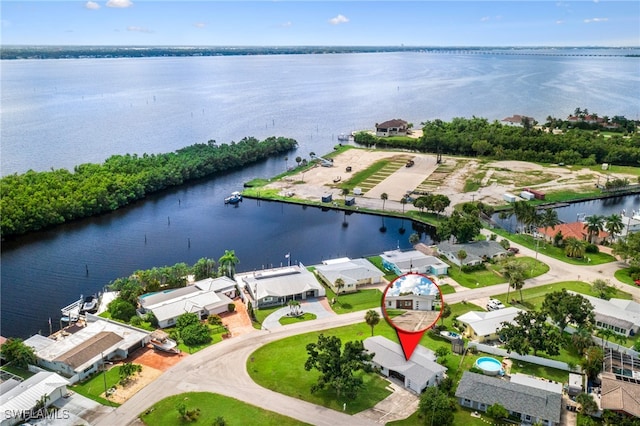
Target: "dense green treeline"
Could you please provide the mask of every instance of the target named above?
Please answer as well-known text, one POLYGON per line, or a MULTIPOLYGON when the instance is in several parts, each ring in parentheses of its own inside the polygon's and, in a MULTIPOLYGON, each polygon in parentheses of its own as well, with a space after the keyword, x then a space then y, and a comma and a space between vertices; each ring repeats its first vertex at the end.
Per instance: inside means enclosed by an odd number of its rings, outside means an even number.
POLYGON ((355 139, 358 143, 381 148, 406 149, 424 152, 440 152, 444 154, 466 156, 486 156, 499 160, 518 160, 536 162, 592 165, 600 163, 608 163, 617 165, 640 166, 640 135, 633 133, 626 137, 617 134, 606 137, 600 133, 573 129, 557 135, 543 129, 504 125, 497 121, 490 122, 486 119, 474 117, 470 119, 464 118, 455 118, 449 122, 438 120, 423 123, 423 136, 417 140, 408 138, 380 138, 364 133, 357 134, 355 139))
POLYGON ((73 172, 63 169, 44 172, 29 171, 23 174, 6 176, 0 180, 0 211, 2 216, 0 222, 2 236, 16 235, 63 223, 72 220, 115 210, 147 195, 172 186, 242 166, 294 148, 298 145, 294 139, 270 137, 263 141, 252 138, 245 138, 238 142, 217 145, 215 141, 210 141, 206 144, 197 144, 183 148, 175 152, 153 155, 114 155, 101 164, 83 164, 75 167, 73 172))

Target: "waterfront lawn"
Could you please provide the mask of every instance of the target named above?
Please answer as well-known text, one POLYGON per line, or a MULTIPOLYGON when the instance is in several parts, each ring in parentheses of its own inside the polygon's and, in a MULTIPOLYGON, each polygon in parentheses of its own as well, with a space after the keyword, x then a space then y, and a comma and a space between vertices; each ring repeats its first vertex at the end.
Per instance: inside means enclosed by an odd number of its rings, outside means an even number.
MULTIPOLYGON (((584 258, 580 259, 567 257, 563 249, 555 246, 547 242, 538 241, 538 252, 545 255, 565 262, 570 264, 581 265, 597 265, 612 262, 616 260, 613 256, 603 252, 597 253, 586 253, 584 258), (586 260, 590 258, 590 262, 586 260)), ((491 231, 513 242, 534 250, 535 248, 536 242, 531 235, 521 234, 514 234, 502 229, 494 228, 491 231)))
POLYGON ((107 370, 106 374, 103 372, 99 372, 90 377, 89 379, 71 386, 71 389, 77 393, 104 405, 115 407, 119 406, 120 404, 110 401, 104 398, 105 389, 116 387, 120 379, 118 366, 115 366, 107 370))
POLYGON ((353 293, 340 294, 338 298, 335 293, 327 286, 325 286, 327 299, 330 303, 335 297, 336 303, 332 304, 331 307, 334 312, 338 314, 343 314, 362 310, 379 308, 381 306, 382 296, 382 292, 377 289, 373 289, 359 290, 353 293))
POLYGON ((187 423, 194 426, 217 424, 216 419, 222 417, 227 425, 258 424, 268 426, 283 426, 304 425, 304 423, 286 416, 245 403, 233 398, 206 392, 189 392, 168 397, 156 403, 139 416, 144 424, 151 425, 173 425, 187 423), (176 407, 183 402, 188 410, 199 409, 199 416, 194 422, 186 422, 180 418, 176 407))
POLYGON ((279 321, 281 325, 285 325, 292 324, 305 321, 313 320, 317 318, 318 317, 314 314, 310 313, 303 313, 305 314, 295 317, 288 317, 286 316, 279 319, 279 321))

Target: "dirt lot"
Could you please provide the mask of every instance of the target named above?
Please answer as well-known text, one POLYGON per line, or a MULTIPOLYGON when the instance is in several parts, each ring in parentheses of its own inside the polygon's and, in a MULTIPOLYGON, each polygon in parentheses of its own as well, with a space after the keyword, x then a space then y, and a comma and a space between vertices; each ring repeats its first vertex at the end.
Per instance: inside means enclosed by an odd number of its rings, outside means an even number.
MULTIPOLYGON (((267 186, 281 190, 282 194, 293 193, 294 198, 315 201, 320 201, 323 194, 331 193, 334 199, 342 199, 340 185, 349 179, 353 174, 366 169, 379 160, 409 155, 415 160, 415 166, 408 168, 400 165, 392 175, 382 177, 380 182, 356 199, 356 206, 381 209, 383 204, 380 196, 383 192, 389 194, 384 208, 401 211, 403 207, 398 201, 408 191, 425 188, 430 192, 447 195, 451 201, 451 208, 458 203, 475 200, 494 205, 504 205, 503 194, 509 192, 518 195, 521 188, 531 187, 541 191, 562 190, 592 189, 598 181, 603 182, 607 179, 607 174, 585 168, 575 171, 563 166, 544 167, 536 164, 520 161, 497 161, 486 163, 471 159, 449 157, 443 156, 441 164, 436 164, 436 155, 391 152, 362 149, 350 149, 334 158, 333 167, 323 167, 319 165, 305 172, 272 183, 267 186), (463 192, 465 185, 469 180, 475 182, 479 189, 471 192, 463 192), (351 166, 351 172, 346 172, 347 166, 351 166), (339 178, 340 182, 333 182, 339 178)), ((631 176, 612 173, 608 173, 610 180, 617 177, 635 179, 631 176)), ((413 208, 410 204, 406 204, 405 209, 413 208)))
MULTIPOLYGON (((108 400, 122 404, 141 389, 150 383, 162 374, 163 371, 143 365, 140 373, 131 379, 125 387, 117 386, 115 392, 108 397, 108 400)), ((100 395, 106 398, 104 394, 100 395)))

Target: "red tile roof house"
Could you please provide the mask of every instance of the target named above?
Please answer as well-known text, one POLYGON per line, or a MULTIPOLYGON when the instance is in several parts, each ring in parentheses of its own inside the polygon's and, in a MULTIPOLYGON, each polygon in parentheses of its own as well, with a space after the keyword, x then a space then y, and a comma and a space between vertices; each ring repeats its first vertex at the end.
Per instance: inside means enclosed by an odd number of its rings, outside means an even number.
POLYGON ((408 124, 406 121, 399 119, 394 119, 380 123, 376 123, 376 136, 384 137, 391 136, 407 136, 408 124))
MULTIPOLYGON (((547 228, 538 228, 537 232, 542 235, 544 235, 546 240, 552 241, 555 235, 559 232, 561 232, 564 239, 571 237, 581 240, 588 241, 589 235, 586 224, 582 222, 574 222, 570 223, 556 225, 554 228, 549 227, 547 228)), ((600 231, 595 240, 595 244, 600 244, 609 237, 609 233, 602 231, 600 231)))

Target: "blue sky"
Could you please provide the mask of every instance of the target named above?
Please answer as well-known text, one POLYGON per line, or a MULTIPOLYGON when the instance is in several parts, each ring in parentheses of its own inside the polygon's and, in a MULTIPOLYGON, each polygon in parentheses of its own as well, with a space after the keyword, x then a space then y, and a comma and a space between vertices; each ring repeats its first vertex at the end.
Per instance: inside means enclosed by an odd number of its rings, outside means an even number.
POLYGON ((301 1, 164 1, 132 0, 54 1, 4 1, 0 3, 2 44, 75 45, 203 45, 207 46, 326 45, 487 46, 640 46, 640 2, 599 0, 578 2, 550 1, 301 1))

